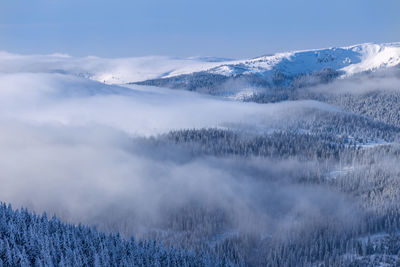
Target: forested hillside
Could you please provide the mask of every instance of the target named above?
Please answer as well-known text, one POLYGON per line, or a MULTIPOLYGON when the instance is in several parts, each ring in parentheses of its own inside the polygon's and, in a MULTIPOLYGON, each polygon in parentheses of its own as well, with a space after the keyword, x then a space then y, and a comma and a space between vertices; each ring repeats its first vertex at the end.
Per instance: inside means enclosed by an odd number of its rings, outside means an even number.
POLYGON ((137 241, 133 237, 128 240, 123 239, 119 234, 106 234, 88 226, 67 224, 62 222, 54 217, 49 218, 44 214, 40 216, 23 209, 15 210, 3 203, 0 207, 0 266, 129 266, 230 266, 229 261, 217 260, 205 252, 197 255, 189 251, 165 247, 161 244, 154 241, 137 241))

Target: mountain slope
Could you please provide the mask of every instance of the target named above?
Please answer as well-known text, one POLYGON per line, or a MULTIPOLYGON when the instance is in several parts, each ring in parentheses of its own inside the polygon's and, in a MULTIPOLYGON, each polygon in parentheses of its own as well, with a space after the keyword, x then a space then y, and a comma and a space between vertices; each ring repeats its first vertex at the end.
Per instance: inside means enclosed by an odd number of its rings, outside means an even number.
POLYGON ((287 76, 295 76, 316 71, 321 71, 326 68, 332 69, 346 75, 350 75, 361 72, 377 69, 383 67, 391 67, 400 64, 400 43, 375 44, 370 43, 346 47, 332 48, 281 53, 269 56, 264 56, 242 61, 238 61, 228 64, 223 64, 208 71, 211 73, 232 76, 239 74, 256 74, 264 76, 268 79, 272 72, 278 71, 287 76))
POLYGON ((279 53, 273 55, 257 57, 252 59, 237 60, 209 57, 200 57, 180 58, 160 56, 116 58, 115 59, 94 57, 92 56, 79 58, 63 54, 41 55, 22 55, 0 52, 0 72, 8 73, 23 72, 37 72, 70 74, 83 77, 110 84, 134 83, 157 79, 172 79, 179 80, 182 75, 195 75, 200 73, 208 75, 215 75, 227 78, 242 76, 255 77, 262 79, 263 83, 273 84, 279 80, 322 71, 328 69, 348 76, 356 73, 394 66, 400 64, 400 42, 395 43, 377 44, 369 43, 345 47, 309 50, 279 53))
POLYGON ((281 53, 273 55, 259 57, 252 59, 229 62, 206 70, 178 75, 170 74, 160 78, 139 82, 139 84, 190 90, 242 99, 258 93, 266 88, 286 88, 301 87, 325 83, 337 78, 349 77, 361 73, 389 68, 400 64, 400 43, 375 44, 367 43, 346 47, 332 48, 281 53))

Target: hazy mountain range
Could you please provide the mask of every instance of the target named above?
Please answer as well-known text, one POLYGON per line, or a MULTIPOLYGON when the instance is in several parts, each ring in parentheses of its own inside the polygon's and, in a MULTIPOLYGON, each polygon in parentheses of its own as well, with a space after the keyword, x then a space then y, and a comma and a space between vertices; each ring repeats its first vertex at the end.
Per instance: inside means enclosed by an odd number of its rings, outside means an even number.
POLYGON ((382 68, 392 67, 400 64, 400 43, 386 43, 382 44, 366 43, 345 47, 336 47, 299 51, 285 52, 248 59, 238 60, 210 57, 177 58, 161 56, 110 59, 94 57, 77 58, 62 54, 24 56, 5 52, 0 53, 1 63, 0 67, 2 72, 59 72, 82 76, 110 84, 120 84, 145 81, 151 79, 158 79, 169 78, 202 72, 209 74, 221 75, 227 77, 234 77, 240 75, 256 75, 270 83, 278 73, 287 77, 294 77, 322 71, 328 69, 339 72, 339 76, 350 76, 360 72, 373 71, 382 68))

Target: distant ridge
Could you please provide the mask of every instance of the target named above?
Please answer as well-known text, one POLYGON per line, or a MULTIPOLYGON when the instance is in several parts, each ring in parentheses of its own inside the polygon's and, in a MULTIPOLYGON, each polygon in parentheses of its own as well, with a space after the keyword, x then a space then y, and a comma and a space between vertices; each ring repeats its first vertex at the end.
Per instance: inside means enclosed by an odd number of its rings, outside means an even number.
POLYGON ((0 51, 0 73, 25 72, 57 73, 73 75, 110 84, 121 84, 141 82, 149 80, 169 78, 197 73, 219 75, 226 77, 234 77, 238 75, 255 75, 265 81, 270 82, 277 75, 290 77, 318 72, 327 69, 336 71, 342 75, 347 76, 366 71, 375 70, 381 68, 390 67, 400 64, 400 42, 379 44, 367 43, 344 47, 336 47, 278 53, 249 59, 237 60, 215 57, 197 57, 181 58, 161 56, 156 56, 121 58, 102 58, 90 56, 79 58, 59 53, 48 55, 20 55, 0 51))

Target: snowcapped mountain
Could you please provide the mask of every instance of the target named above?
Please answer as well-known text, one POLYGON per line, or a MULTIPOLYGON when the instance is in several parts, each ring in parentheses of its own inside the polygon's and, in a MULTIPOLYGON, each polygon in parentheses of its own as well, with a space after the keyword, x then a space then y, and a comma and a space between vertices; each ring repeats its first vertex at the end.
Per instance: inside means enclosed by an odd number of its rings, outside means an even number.
POLYGON ((234 77, 240 75, 255 75, 267 81, 271 81, 276 76, 292 77, 321 71, 327 69, 337 71, 342 75, 348 76, 356 73, 394 66, 400 64, 400 42, 396 43, 378 44, 369 43, 344 47, 288 52, 242 60, 234 60, 222 58, 204 57, 179 58, 160 56, 121 58, 110 59, 95 57, 74 57, 63 54, 41 55, 18 55, 0 51, 0 72, 56 72, 80 76, 111 84, 119 84, 137 82, 155 79, 169 78, 201 72, 228 77, 234 77))
POLYGON ((75 75, 110 84, 118 84, 142 82, 147 80, 170 79, 179 80, 179 76, 199 73, 225 77, 250 76, 255 76, 265 82, 272 83, 277 77, 286 78, 295 77, 322 71, 328 69, 338 72, 340 75, 347 76, 366 71, 374 70, 384 67, 390 67, 400 64, 400 42, 394 43, 378 44, 368 43, 353 46, 279 53, 273 55, 257 57, 252 59, 236 60, 212 57, 200 57, 180 58, 160 56, 137 57, 109 59, 90 56, 80 58, 63 54, 41 55, 22 55, 0 52, 0 72, 6 73, 21 72, 59 73, 75 75))
POLYGON ((391 67, 400 64, 400 42, 398 43, 377 44, 369 43, 345 47, 299 51, 282 53, 278 53, 274 55, 257 57, 253 59, 236 61, 228 64, 223 64, 208 70, 210 73, 219 74, 227 76, 234 76, 240 74, 255 74, 267 77, 277 71, 286 76, 295 76, 322 70, 328 68, 337 71, 345 75, 350 75, 361 72, 373 70, 383 67, 391 67))
POLYGON ((191 73, 183 71, 170 73, 160 78, 143 81, 138 84, 182 89, 231 98, 239 100, 249 99, 257 95, 265 93, 268 88, 296 88, 307 87, 329 82, 335 79, 348 77, 357 74, 396 66, 400 64, 400 43, 393 43, 379 44, 367 43, 354 46, 290 52, 281 53, 244 60, 240 60, 220 63, 219 65, 207 69, 203 68, 191 73))

